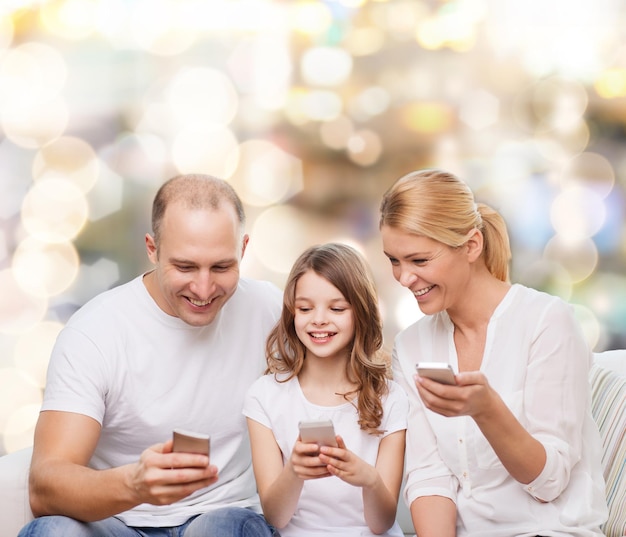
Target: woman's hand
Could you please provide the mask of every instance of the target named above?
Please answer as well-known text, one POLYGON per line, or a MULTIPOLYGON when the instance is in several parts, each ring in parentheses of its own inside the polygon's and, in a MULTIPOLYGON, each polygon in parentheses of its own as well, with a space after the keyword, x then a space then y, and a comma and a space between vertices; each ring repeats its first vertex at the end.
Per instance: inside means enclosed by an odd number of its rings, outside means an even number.
POLYGON ((479 371, 469 371, 456 374, 456 385, 446 385, 418 375, 414 377, 416 387, 424 404, 429 410, 448 417, 457 416, 469 416, 475 419, 488 412, 498 397, 497 393, 492 389, 483 373, 479 371))

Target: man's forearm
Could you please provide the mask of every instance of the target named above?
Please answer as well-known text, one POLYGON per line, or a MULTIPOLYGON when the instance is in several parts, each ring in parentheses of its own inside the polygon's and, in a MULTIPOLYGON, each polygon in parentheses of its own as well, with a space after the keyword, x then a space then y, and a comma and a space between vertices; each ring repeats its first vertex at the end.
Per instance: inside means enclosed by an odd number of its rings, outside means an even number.
POLYGON ((137 496, 128 485, 128 466, 106 470, 95 470, 71 463, 58 461, 53 463, 43 463, 31 468, 29 490, 31 510, 36 517, 47 515, 63 515, 83 521, 94 521, 103 519, 127 510, 139 504, 137 496))

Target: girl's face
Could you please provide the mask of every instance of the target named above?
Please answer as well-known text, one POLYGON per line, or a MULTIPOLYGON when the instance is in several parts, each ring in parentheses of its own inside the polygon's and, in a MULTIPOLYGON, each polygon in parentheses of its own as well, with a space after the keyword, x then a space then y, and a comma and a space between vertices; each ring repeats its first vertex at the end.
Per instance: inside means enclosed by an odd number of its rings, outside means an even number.
POLYGON ((354 318, 351 306, 339 290, 326 279, 311 270, 307 270, 298 280, 295 289, 295 312, 294 323, 296 334, 307 350, 307 357, 312 355, 323 359, 348 358, 350 348, 354 335, 354 318))
POLYGON ((381 232, 384 252, 391 262, 394 278, 413 293, 422 312, 428 315, 453 308, 463 296, 468 282, 470 265, 465 252, 466 247, 453 248, 429 238, 412 234, 383 225, 381 232))

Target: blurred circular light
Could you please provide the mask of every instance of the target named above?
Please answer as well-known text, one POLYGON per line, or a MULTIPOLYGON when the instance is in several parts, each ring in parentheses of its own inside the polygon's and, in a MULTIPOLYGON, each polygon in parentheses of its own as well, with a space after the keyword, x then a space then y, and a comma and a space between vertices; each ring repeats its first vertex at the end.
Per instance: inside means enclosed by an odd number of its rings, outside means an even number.
POLYGON ((351 120, 342 115, 328 122, 322 122, 320 126, 320 136, 323 143, 329 148, 338 150, 346 147, 349 139, 354 132, 354 126, 351 120))
MULTIPOLYGON (((418 43, 424 48, 428 50, 435 50, 440 49, 446 46, 461 52, 471 49, 474 45, 476 38, 476 28, 472 17, 468 17, 468 11, 456 11, 453 9, 441 9, 437 15, 426 17, 418 23, 415 36, 418 43)), ((461 3, 453 3, 447 4, 453 8, 461 3)))
POLYGON ((499 99, 487 91, 480 90, 469 92, 464 98, 459 113, 459 118, 470 127, 475 130, 480 130, 490 126, 498 121, 499 113, 499 99))
MULTIPOLYGON (((558 157, 558 151, 567 159, 585 150, 589 143, 591 135, 587 124, 584 120, 580 120, 576 126, 571 126, 567 131, 545 130, 538 129, 539 133, 534 139, 541 141, 547 140, 548 142, 553 141, 555 145, 560 149, 555 153, 546 153, 546 156, 556 162, 560 163, 564 160, 558 157)), ((545 145, 542 149, 546 149, 545 145)))
POLYGON ((577 304, 573 304, 574 313, 576 318, 580 324, 584 336, 589 346, 589 348, 594 349, 600 340, 601 332, 601 326, 595 314, 587 307, 577 304))
POLYGON ((236 115, 238 104, 238 95, 232 83, 228 77, 219 71, 209 68, 200 67, 184 69, 174 78, 168 89, 167 97, 173 116, 177 123, 183 127, 193 126, 197 124, 201 125, 206 123, 228 125, 236 115))
POLYGON ((58 335, 63 327, 61 323, 50 321, 45 321, 35 325, 29 330, 18 337, 14 350, 13 358, 16 365, 19 370, 27 374, 41 388, 45 388, 47 369, 50 356, 58 335))
POLYGON ((626 276, 615 273, 599 273, 578 290, 576 298, 578 303, 584 304, 592 310, 606 329, 623 337, 626 321, 626 276))
POLYGON ((87 193, 94 185, 98 179, 99 165, 95 152, 91 146, 83 140, 75 137, 65 136, 57 139, 40 149, 33 161, 33 176, 35 180, 48 177, 60 176, 76 185, 83 193, 87 193))
POLYGON ((556 77, 552 77, 537 82, 533 87, 531 104, 536 117, 551 128, 563 131, 578 124, 580 119, 584 116, 588 103, 588 95, 583 85, 577 82, 556 77))
POLYGON ((185 3, 172 0, 138 0, 133 3, 132 24, 132 31, 135 39, 140 47, 155 54, 163 56, 173 56, 181 53, 188 49, 194 42, 196 35, 195 29, 189 25, 183 24, 185 3))
POLYGON ((600 97, 607 99, 626 97, 626 68, 611 68, 613 69, 608 69, 597 76, 594 83, 594 87, 600 97))
POLYGON ((378 134, 370 130, 363 129, 356 132, 349 138, 347 146, 348 155, 351 161, 361 166, 369 166, 377 162, 382 153, 382 143, 378 134))
POLYGON ((239 152, 237 139, 232 130, 224 126, 216 124, 206 124, 185 128, 176 134, 172 147, 172 160, 180 173, 205 173, 221 177, 230 177, 238 165, 238 156, 239 152))
POLYGON ((349 53, 353 56, 365 56, 372 55, 378 52, 383 48, 385 41, 385 34, 380 28, 374 27, 362 27, 352 29, 344 41, 344 45, 349 53))
POLYGON ((301 212, 288 206, 275 206, 267 209, 256 219, 251 234, 254 239, 250 244, 260 262, 273 271, 279 273, 288 273, 296 259, 304 249, 308 243, 313 231, 307 224, 301 212))
POLYGON ((33 383, 24 373, 15 368, 0 368, 0 431, 4 434, 7 429, 7 424, 11 416, 15 410, 27 405, 41 404, 42 396, 40 388, 33 383))
POLYGON ((551 208, 551 221, 554 228, 564 241, 577 241, 593 236, 602 226, 606 217, 606 211, 600 196, 590 189, 582 187, 570 187, 557 196, 551 208))
MULTIPOLYGON (((272 33, 265 35, 260 35, 241 42, 231 54, 228 60, 228 71, 240 93, 251 96, 257 106, 263 109, 274 111, 282 109, 289 94, 293 66, 289 51, 287 38, 280 33, 272 33)), ((240 117, 247 119, 246 114, 240 113, 240 117)))
POLYGON ((561 184, 565 187, 576 185, 584 186, 603 198, 605 198, 613 189, 615 182, 615 172, 610 162, 603 156, 599 154, 590 152, 586 152, 572 158, 563 172, 561 180, 561 184))
POLYGON ((389 107, 391 99, 387 90, 378 86, 373 86, 365 89, 355 96, 350 103, 350 116, 366 121, 372 117, 381 114, 386 111, 389 107))
POLYGON ((256 206, 265 206, 277 203, 301 191, 302 187, 302 163, 299 159, 287 153, 272 143, 264 140, 249 140, 239 145, 239 163, 236 171, 229 180, 245 204, 256 206))
POLYGON ((4 53, 10 46, 13 40, 14 34, 14 25, 12 19, 9 15, 4 14, 0 14, 0 56, 4 55, 4 53))
MULTIPOLYGON (((117 209, 121 208, 122 182, 127 179, 134 181, 139 184, 158 187, 169 177, 170 169, 170 156, 169 149, 162 137, 153 134, 124 132, 117 137, 113 145, 103 150, 99 153, 116 174, 115 179, 111 179, 112 174, 103 173, 104 177, 95 185, 97 190, 110 190, 109 185, 102 185, 103 182, 115 181, 120 183, 119 193, 120 200, 117 204, 117 209)), ((101 201, 90 196, 90 206, 93 212, 94 203, 101 201)))
MULTIPOLYGON (((0 332, 7 334, 16 334, 24 332, 30 329, 43 319, 47 311, 48 303, 45 297, 37 296, 32 295, 23 290, 16 280, 13 272, 10 268, 0 271, 0 287, 2 298, 0 302, 0 332)), ((0 403, 0 411, 2 406, 0 403)))
POLYGON ((20 449, 33 446, 34 435, 34 431, 41 408, 41 403, 34 403, 21 406, 7 416, 6 423, 3 434, 3 443, 7 453, 11 453, 20 449))
POLYGON ((300 102, 301 106, 301 111, 305 116, 314 121, 330 121, 336 119, 341 113, 343 105, 341 98, 335 92, 318 90, 307 93, 300 102))
POLYGON ((570 274, 560 263, 546 260, 541 260, 523 267, 519 274, 518 281, 529 287, 540 290, 569 301, 572 295, 573 289, 573 284, 570 274))
POLYGON ((559 263, 566 269, 570 276, 572 282, 576 283, 584 280, 590 276, 596 268, 598 263, 598 251, 593 241, 589 238, 585 238, 575 242, 561 240, 560 235, 556 234, 547 244, 544 250, 544 258, 555 263, 559 263))
POLYGON ((327 5, 316 1, 300 1, 290 5, 289 14, 289 25, 292 31, 308 35, 319 35, 327 31, 332 24, 333 20, 332 13, 327 5))
POLYGON ((16 145, 27 148, 39 148, 61 136, 67 127, 69 115, 67 106, 63 100, 58 98, 48 102, 35 102, 14 108, 9 111, 5 110, 2 115, 2 126, 7 137, 16 145))
POLYGON ((453 115, 452 111, 448 105, 444 103, 423 101, 425 102, 416 102, 406 107, 403 117, 404 121, 408 128, 416 132, 423 134, 439 134, 450 130, 453 124, 453 115))
POLYGON ((4 114, 16 110, 23 114, 30 107, 53 101, 62 89, 67 77, 67 68, 63 56, 55 49, 48 45, 34 42, 27 42, 9 50, 3 57, 0 63, 0 109, 4 114))
POLYGON ((349 77, 352 71, 352 58, 348 52, 341 48, 324 46, 311 48, 305 51, 301 59, 301 69, 303 78, 308 84, 316 86, 337 86, 343 84, 349 77))
POLYGON ((13 255, 12 266, 16 280, 24 290, 34 295, 51 297, 59 294, 66 290, 74 281, 78 275, 79 265, 79 256, 73 244, 69 242, 59 243, 49 243, 43 242, 33 237, 28 237, 18 245, 13 255))
POLYGON ((42 180, 34 184, 23 200, 22 207, 22 221, 25 228, 29 233, 43 242, 60 243, 69 241, 76 237, 86 223, 88 212, 87 202, 85 196, 75 184, 66 180, 54 178, 42 180))
POLYGON ((87 38, 94 30, 98 14, 98 8, 99 2, 92 0, 50 0, 42 4, 39 14, 42 22, 46 29, 50 32, 65 39, 73 39, 75 40, 87 38))

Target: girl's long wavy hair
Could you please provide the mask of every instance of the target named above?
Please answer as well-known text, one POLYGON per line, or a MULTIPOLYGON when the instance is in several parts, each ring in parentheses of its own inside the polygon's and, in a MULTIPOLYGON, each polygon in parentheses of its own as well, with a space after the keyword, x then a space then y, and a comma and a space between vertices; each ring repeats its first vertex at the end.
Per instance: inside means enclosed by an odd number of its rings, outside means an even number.
POLYGON ((467 185, 451 173, 433 169, 412 172, 398 179, 383 196, 380 208, 380 227, 387 226, 413 234, 430 238, 454 248, 462 245, 467 239, 468 233, 476 227, 483 235, 483 250, 482 255, 487 268, 493 276, 502 281, 509 282, 509 264, 511 257, 509 238, 505 222, 500 214, 485 204, 475 202, 473 193, 467 185))
POLYGON ((354 336, 346 369, 347 378, 358 387, 354 392, 342 394, 349 402, 356 393, 360 428, 371 434, 382 434, 380 427, 383 413, 382 400, 388 389, 387 380, 388 376, 387 365, 379 356, 383 341, 382 326, 376 290, 365 260, 354 248, 340 243, 329 243, 308 248, 296 261, 290 273, 284 290, 282 314, 269 336, 266 345, 267 373, 287 375, 278 381, 285 382, 297 376, 302 369, 306 356, 306 348, 297 336, 294 325, 295 313, 295 292, 297 283, 301 276, 311 270, 335 286, 351 306, 354 320, 354 336))

